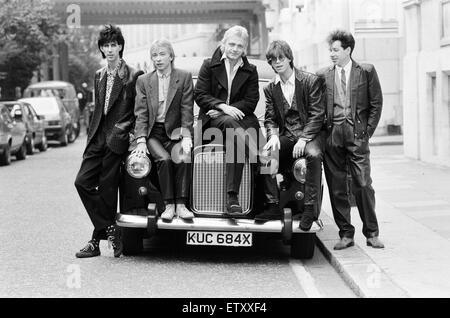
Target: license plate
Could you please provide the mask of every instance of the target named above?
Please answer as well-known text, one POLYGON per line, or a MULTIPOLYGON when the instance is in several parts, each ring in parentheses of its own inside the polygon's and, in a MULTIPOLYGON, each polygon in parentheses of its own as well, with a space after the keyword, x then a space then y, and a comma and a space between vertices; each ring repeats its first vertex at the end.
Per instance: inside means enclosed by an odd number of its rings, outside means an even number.
POLYGON ((186 245, 206 245, 227 246, 244 247, 248 247, 252 246, 252 233, 230 232, 208 232, 192 231, 188 231, 186 237, 186 245))

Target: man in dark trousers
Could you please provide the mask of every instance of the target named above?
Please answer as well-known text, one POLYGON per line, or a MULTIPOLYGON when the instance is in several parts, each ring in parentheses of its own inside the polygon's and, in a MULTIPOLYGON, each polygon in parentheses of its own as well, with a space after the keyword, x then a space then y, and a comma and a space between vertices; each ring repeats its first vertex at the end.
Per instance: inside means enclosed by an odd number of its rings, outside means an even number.
POLYGON ((375 212, 375 196, 370 175, 369 140, 376 128, 381 115, 383 98, 380 83, 374 66, 370 64, 358 64, 351 58, 355 45, 355 41, 351 33, 341 30, 336 30, 330 34, 327 40, 330 48, 330 57, 334 65, 318 72, 320 76, 324 77, 327 89, 327 108, 326 123, 328 134, 324 159, 324 166, 334 218, 339 230, 340 240, 333 249, 340 250, 354 245, 354 234, 355 230, 351 223, 349 196, 347 185, 347 172, 349 168, 352 178, 352 189, 363 225, 362 231, 367 240, 367 245, 376 248, 384 248, 383 243, 378 239, 379 231, 377 219, 375 212))
POLYGON ((94 226, 92 237, 86 246, 76 253, 76 257, 81 258, 92 257, 100 255, 99 243, 101 238, 107 238, 113 247, 115 257, 120 257, 123 248, 121 241, 120 231, 115 222, 119 179, 120 165, 129 145, 129 133, 134 123, 134 101, 136 93, 135 88, 137 77, 144 73, 128 66, 122 58, 124 47, 124 39, 119 28, 108 24, 100 32, 98 46, 103 58, 107 59, 107 66, 97 71, 95 75, 95 107, 92 120, 89 129, 86 148, 83 155, 83 160, 75 182, 76 188, 94 226))
MULTIPOLYGON (((272 153, 279 151, 279 167, 292 166, 295 159, 305 156, 307 169, 305 187, 305 207, 300 222, 300 228, 305 231, 309 231, 313 222, 318 216, 320 211, 318 206, 319 192, 321 188, 322 154, 321 130, 325 116, 325 100, 323 92, 324 87, 323 80, 314 74, 301 71, 295 68, 293 63, 294 59, 290 46, 284 41, 273 41, 269 46, 266 53, 267 60, 277 74, 274 80, 264 88, 266 99, 265 126, 267 133, 267 143, 263 149, 272 153)), ((264 183, 265 200, 267 205, 264 212, 256 216, 256 220, 281 219, 281 211, 279 207, 279 193, 275 175, 264 174, 264 183)))
POLYGON ((238 199, 239 190, 244 166, 244 162, 240 160, 243 151, 252 158, 256 158, 259 129, 259 123, 254 113, 259 97, 258 73, 256 67, 248 62, 246 55, 249 37, 246 29, 241 26, 234 26, 226 31, 220 45, 215 51, 212 58, 205 60, 201 67, 194 92, 194 98, 199 107, 199 120, 202 124, 203 131, 212 126, 221 130, 223 135, 223 140, 227 144, 226 185, 227 198, 226 209, 228 215, 242 215, 242 208, 238 199), (238 142, 226 138, 230 132, 241 130, 250 137, 247 144, 243 137, 244 133, 237 133, 238 142), (235 149, 230 149, 232 144, 235 149))
POLYGON ((136 119, 135 136, 137 140, 137 147, 133 152, 141 156, 149 153, 156 163, 159 183, 161 192, 165 204, 165 208, 160 217, 165 221, 171 221, 175 215, 183 219, 192 219, 195 215, 185 207, 189 196, 190 154, 192 145, 193 125, 193 83, 191 73, 173 67, 175 54, 171 43, 167 39, 153 41, 150 51, 150 56, 154 66, 154 71, 139 78, 136 85, 137 96, 135 103, 135 111, 136 119))

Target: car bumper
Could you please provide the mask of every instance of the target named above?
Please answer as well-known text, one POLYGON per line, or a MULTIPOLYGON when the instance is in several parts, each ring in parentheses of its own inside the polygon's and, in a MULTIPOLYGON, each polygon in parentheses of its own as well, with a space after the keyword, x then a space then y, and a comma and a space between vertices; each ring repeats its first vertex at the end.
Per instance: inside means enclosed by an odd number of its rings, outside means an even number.
POLYGON ((61 127, 57 127, 53 128, 45 128, 45 136, 50 140, 59 139, 65 132, 63 128, 61 127))
MULTIPOLYGON (((157 220, 156 224, 157 230, 176 230, 199 231, 215 231, 238 232, 267 233, 283 233, 286 222, 279 220, 274 220, 263 223, 256 222, 252 219, 218 218, 195 217, 194 219, 187 221, 176 217, 170 222, 166 222, 160 219, 157 220)), ((131 215, 118 213, 116 219, 117 226, 131 228, 148 228, 148 224, 152 221, 147 216, 137 215, 131 215)), ((319 220, 313 223, 310 231, 306 232, 302 231, 299 227, 299 220, 292 220, 291 224, 292 228, 292 233, 315 233, 321 231, 323 227, 323 223, 319 220)))

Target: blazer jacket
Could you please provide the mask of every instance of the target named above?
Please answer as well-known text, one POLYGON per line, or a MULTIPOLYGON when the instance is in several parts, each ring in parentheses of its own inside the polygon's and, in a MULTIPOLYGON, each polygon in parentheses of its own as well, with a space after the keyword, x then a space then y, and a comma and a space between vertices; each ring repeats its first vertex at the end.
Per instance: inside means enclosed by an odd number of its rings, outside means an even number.
MULTIPOLYGON (((128 65, 122 60, 122 64, 116 75, 110 96, 107 112, 104 119, 104 123, 106 131, 106 142, 111 151, 118 154, 122 154, 127 151, 129 143, 129 133, 133 126, 134 122, 134 114, 133 114, 135 95, 136 95, 135 88, 136 81, 139 75, 143 74, 143 71, 138 71, 128 65)), ((96 72, 94 82, 95 107, 92 120, 89 128, 86 148, 88 147, 99 127, 104 110, 107 76, 107 66, 96 72)))
MULTIPOLYGON (((383 99, 381 87, 375 67, 371 64, 359 64, 352 60, 352 66, 350 80, 350 88, 351 86, 350 98, 351 112, 355 130, 354 132, 357 139, 367 139, 372 136, 379 122, 382 109, 383 99)), ((335 84, 334 73, 334 66, 330 66, 317 72, 319 76, 325 79, 327 103, 326 124, 327 131, 331 131, 333 124, 334 90, 335 84)))
MULTIPOLYGON (((301 122, 302 132, 299 138, 313 139, 318 135, 321 130, 325 117, 326 101, 324 91, 324 84, 322 79, 316 75, 298 70, 294 68, 295 76, 295 92, 297 107, 301 122)), ((283 94, 280 83, 275 84, 273 80, 263 89, 266 97, 265 125, 268 141, 272 135, 283 132, 285 124, 285 117, 283 105, 283 94)))
MULTIPOLYGON (((182 137, 193 137, 193 83, 191 73, 180 69, 173 68, 171 73, 166 104, 167 109, 165 119, 165 126, 168 137, 173 140, 178 140, 182 137)), ((158 96, 158 76, 155 70, 138 78, 136 86, 136 99, 134 109, 136 118, 135 131, 135 138, 143 137, 148 138, 155 122, 159 105, 158 96)))
MULTIPOLYGON (((226 103, 228 92, 228 87, 227 74, 224 60, 221 60, 222 52, 219 46, 216 50, 211 58, 205 59, 200 69, 194 92, 194 97, 196 102, 199 107, 199 120, 202 120, 202 125, 207 124, 210 118, 206 113, 222 103, 226 103)), ((259 99, 259 86, 257 69, 255 65, 249 63, 247 58, 243 56, 243 66, 239 68, 233 80, 232 84, 229 104, 239 109, 247 116, 255 116, 254 111, 259 99)))

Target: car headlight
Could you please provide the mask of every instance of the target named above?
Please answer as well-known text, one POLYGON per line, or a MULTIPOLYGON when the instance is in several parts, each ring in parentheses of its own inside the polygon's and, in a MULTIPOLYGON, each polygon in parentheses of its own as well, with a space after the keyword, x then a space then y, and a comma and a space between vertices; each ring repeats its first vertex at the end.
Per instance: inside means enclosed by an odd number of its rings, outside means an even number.
POLYGON ((127 159, 126 162, 126 169, 129 175, 135 178, 142 178, 146 177, 149 173, 151 169, 151 163, 150 159, 146 156, 138 156, 135 154, 130 154, 127 159))
POLYGON ((306 159, 304 158, 300 158, 295 161, 292 168, 294 176, 297 181, 301 183, 305 183, 306 179, 306 159))

